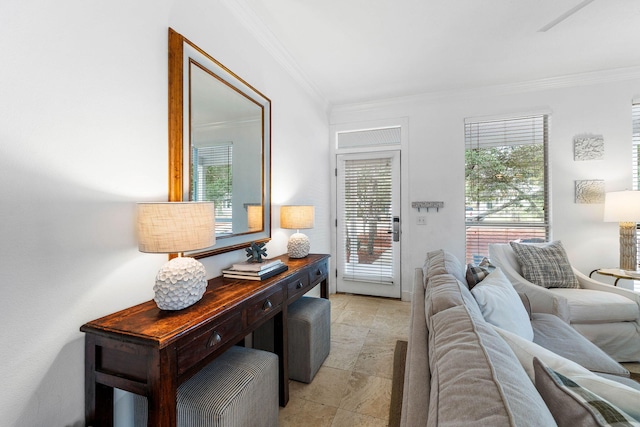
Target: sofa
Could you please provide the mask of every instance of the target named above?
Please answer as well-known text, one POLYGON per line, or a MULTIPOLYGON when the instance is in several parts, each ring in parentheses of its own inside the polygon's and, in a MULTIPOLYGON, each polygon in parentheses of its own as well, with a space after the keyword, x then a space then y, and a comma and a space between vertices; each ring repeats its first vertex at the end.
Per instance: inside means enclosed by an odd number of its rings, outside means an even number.
POLYGON ((585 395, 589 393, 606 403, 631 425, 640 425, 640 384, 630 379, 628 371, 559 318, 550 314, 527 310, 527 298, 504 286, 504 275, 498 269, 470 290, 466 277, 466 269, 454 256, 443 250, 428 252, 423 267, 415 269, 409 339, 406 360, 400 426, 513 426, 604 425, 586 423, 585 418, 604 416, 589 405, 574 404, 576 390, 585 395), (499 294, 501 289, 508 291, 510 302, 497 304, 487 311, 488 305, 479 304, 486 289, 499 294), (517 313, 518 319, 499 326, 486 320, 512 311, 517 313), (521 337, 516 323, 524 329, 533 331, 531 340, 521 337), (517 304, 510 292, 516 293, 517 304), (500 287, 494 277, 502 281, 500 287))

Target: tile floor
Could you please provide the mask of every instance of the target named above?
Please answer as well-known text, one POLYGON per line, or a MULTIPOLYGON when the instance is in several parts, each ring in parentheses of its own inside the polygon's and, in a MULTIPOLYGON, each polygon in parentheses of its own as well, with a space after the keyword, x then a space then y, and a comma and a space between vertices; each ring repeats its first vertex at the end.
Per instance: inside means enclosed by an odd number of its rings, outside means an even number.
POLYGON ((331 352, 310 385, 294 381, 290 381, 290 399, 286 408, 279 408, 279 427, 299 426, 312 427, 330 427, 387 426, 391 392, 391 383, 393 364, 393 356, 396 340, 407 340, 410 316, 410 303, 390 299, 342 294, 330 295, 331 307, 331 352))

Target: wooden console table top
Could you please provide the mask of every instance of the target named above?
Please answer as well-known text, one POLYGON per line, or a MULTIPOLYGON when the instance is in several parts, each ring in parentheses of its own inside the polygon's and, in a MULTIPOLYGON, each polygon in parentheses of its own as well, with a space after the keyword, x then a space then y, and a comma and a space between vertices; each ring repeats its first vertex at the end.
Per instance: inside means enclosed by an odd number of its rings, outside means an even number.
POLYGON ((219 277, 209 280, 206 292, 201 300, 186 309, 175 311, 160 310, 154 301, 148 301, 89 322, 79 329, 85 333, 85 407, 86 425, 99 426, 113 426, 113 387, 147 396, 149 405, 148 426, 175 426, 177 387, 230 347, 244 341, 244 337, 271 318, 275 320, 275 353, 279 355, 280 403, 284 407, 288 401, 287 306, 317 285, 321 286, 321 297, 328 298, 328 254, 311 254, 305 258, 291 259, 286 255, 278 257, 290 268, 286 271, 263 281, 235 279, 219 277))

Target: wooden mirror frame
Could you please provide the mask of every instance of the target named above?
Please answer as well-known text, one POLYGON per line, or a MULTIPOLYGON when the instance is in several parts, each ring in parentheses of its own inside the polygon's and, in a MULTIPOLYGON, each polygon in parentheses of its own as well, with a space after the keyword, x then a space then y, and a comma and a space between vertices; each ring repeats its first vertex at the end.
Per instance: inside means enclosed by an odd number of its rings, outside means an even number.
POLYGON ((271 237, 271 203, 270 199, 271 183, 271 107, 270 100, 201 49, 173 29, 169 28, 169 96, 168 100, 169 118, 169 201, 183 201, 185 196, 185 179, 189 181, 190 171, 184 171, 185 160, 184 156, 185 138, 190 138, 190 125, 185 126, 185 104, 189 95, 188 86, 189 82, 185 80, 185 63, 190 58, 197 57, 199 64, 213 68, 217 72, 208 71, 238 91, 246 95, 263 108, 262 119, 262 190, 263 224, 262 230, 231 234, 227 236, 216 237, 216 245, 201 251, 186 253, 196 259, 249 247, 251 242, 268 242, 271 237))

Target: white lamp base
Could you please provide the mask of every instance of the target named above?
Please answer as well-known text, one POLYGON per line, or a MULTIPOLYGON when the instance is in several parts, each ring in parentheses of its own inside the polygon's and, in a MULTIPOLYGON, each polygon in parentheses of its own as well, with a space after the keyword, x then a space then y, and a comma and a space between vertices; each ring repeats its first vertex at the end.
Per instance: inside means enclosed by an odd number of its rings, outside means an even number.
POLYGON ((310 243, 309 238, 305 235, 299 232, 293 234, 289 239, 287 244, 288 254, 289 258, 302 258, 306 257, 309 253, 310 249, 310 243))
POLYGON ((180 310, 192 305, 201 299, 206 289, 207 284, 206 275, 206 271, 203 264, 193 258, 187 257, 177 257, 164 264, 157 274, 154 289, 155 295, 154 300, 160 309, 167 310, 180 310))

